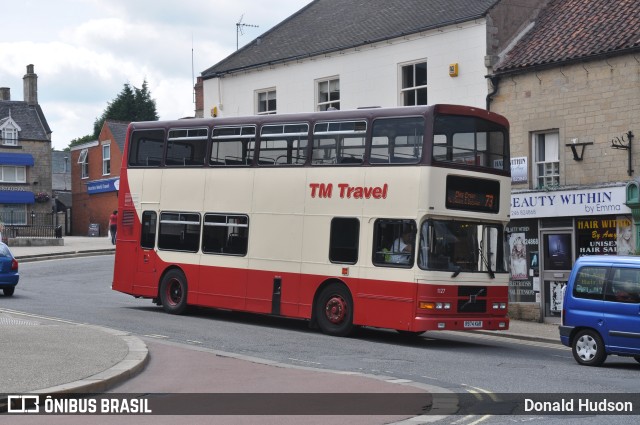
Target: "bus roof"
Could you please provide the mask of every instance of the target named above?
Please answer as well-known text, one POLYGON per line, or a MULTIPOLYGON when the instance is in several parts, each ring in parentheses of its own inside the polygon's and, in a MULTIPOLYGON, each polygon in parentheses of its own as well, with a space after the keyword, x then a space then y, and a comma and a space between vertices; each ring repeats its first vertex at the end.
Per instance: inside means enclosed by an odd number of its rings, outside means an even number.
POLYGON ((322 121, 336 119, 360 119, 365 118, 372 119, 382 115, 386 117, 397 117, 430 114, 464 115, 475 116, 493 121, 508 128, 509 124, 506 118, 501 115, 476 107, 460 105, 441 104, 429 105, 384 108, 378 107, 370 107, 357 109, 299 113, 292 113, 260 115, 229 117, 183 119, 173 120, 137 122, 131 123, 132 129, 139 129, 165 127, 178 127, 185 126, 194 127, 200 125, 204 126, 223 125, 237 125, 249 122, 261 125, 275 122, 316 121, 322 121))

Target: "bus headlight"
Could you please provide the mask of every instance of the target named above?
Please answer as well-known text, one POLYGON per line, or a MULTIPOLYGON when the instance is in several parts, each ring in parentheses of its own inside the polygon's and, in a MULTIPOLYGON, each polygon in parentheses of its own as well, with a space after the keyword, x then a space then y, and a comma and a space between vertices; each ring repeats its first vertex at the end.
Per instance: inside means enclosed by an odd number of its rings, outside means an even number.
POLYGON ((451 309, 451 303, 449 302, 430 302, 423 301, 419 302, 419 309, 440 310, 447 310, 451 309))
POLYGON ((496 302, 492 304, 494 310, 502 310, 506 309, 506 303, 498 303, 496 302))

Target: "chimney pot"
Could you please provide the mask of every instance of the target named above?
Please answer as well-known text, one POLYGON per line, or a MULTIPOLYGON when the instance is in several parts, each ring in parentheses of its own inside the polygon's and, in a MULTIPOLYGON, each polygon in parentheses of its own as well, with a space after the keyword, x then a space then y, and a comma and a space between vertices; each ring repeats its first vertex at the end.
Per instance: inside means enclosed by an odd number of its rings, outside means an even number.
POLYGON ((10 88, 8 87, 0 87, 0 100, 5 101, 9 101, 11 100, 10 95, 10 88))

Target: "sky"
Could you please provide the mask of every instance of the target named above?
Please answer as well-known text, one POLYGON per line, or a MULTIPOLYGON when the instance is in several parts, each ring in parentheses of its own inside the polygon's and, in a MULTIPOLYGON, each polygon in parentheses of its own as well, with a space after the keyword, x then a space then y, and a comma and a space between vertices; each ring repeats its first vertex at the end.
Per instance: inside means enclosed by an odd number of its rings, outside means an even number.
POLYGON ((94 121, 118 95, 126 84, 140 88, 146 79, 160 119, 174 119, 194 115, 193 83, 200 74, 235 51, 237 39, 240 48, 308 4, 310 0, 108 0, 19 0, 5 3, 2 8, 3 19, 0 34, 0 87, 10 87, 11 100, 23 101, 23 78, 30 63, 38 77, 38 101, 52 131, 52 147, 57 150, 65 149, 71 140, 92 133, 94 121), (240 35, 236 32, 238 22, 245 24, 240 35))

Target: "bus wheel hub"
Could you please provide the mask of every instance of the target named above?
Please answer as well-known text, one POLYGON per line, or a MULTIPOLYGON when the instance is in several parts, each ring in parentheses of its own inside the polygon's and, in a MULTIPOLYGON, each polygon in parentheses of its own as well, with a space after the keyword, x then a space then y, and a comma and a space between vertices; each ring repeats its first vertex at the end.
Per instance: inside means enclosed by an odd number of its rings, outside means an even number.
POLYGON ((347 307, 345 302, 342 298, 338 297, 332 297, 327 301, 325 311, 326 316, 328 320, 332 323, 337 324, 341 323, 344 319, 346 314, 346 309, 347 307))

